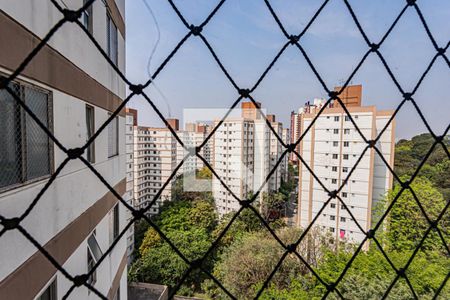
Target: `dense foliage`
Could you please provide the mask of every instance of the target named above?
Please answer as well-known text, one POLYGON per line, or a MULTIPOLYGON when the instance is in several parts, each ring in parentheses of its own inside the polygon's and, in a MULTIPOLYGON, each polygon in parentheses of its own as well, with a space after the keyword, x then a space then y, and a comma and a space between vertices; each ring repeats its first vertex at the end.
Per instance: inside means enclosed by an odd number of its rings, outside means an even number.
MULTIPOLYGON (((391 262, 385 258, 377 244, 372 242, 359 252, 337 287, 346 299, 380 299, 391 285, 396 275, 391 263, 398 269, 408 266, 405 278, 399 278, 392 287, 388 299, 432 299, 441 287, 440 299, 450 299, 450 279, 442 289, 441 284, 449 277, 450 263, 450 209, 444 215, 440 214, 449 200, 450 184, 450 162, 444 149, 439 144, 428 158, 421 171, 407 189, 398 195, 402 188, 397 182, 382 201, 375 205, 374 225, 395 198, 396 202, 376 233, 376 237, 391 262), (435 229, 428 232, 429 222, 439 219, 437 226, 441 231, 440 235, 435 229), (427 234, 422 247, 415 251, 421 240, 427 234), (412 295, 411 286, 416 294, 412 295), (414 260, 408 261, 414 254, 414 260)), ((266 221, 286 245, 296 241, 302 233, 300 229, 286 227, 282 219, 284 206, 295 187, 295 169, 290 165, 290 181, 282 183, 279 193, 261 195, 261 204, 254 208, 261 212, 262 219, 258 218, 251 209, 244 209, 236 219, 233 212, 218 220, 211 192, 183 192, 182 179, 178 178, 174 189, 175 201, 165 204, 160 215, 153 220, 189 260, 201 258, 216 238, 221 237, 218 247, 208 255, 203 267, 213 274, 228 290, 241 299, 250 299, 255 296, 285 251, 261 223, 266 221), (233 218, 233 222, 225 236, 220 235, 233 218)), ((139 223, 136 229, 136 240, 139 245, 136 261, 130 269, 131 280, 165 284, 174 288, 189 267, 160 236, 155 230, 139 223)), ((297 247, 297 251, 301 256, 327 284, 335 282, 355 253, 357 246, 344 240, 336 244, 333 236, 324 233, 317 228, 313 228, 297 247)), ((326 291, 325 287, 296 255, 289 253, 262 295, 260 299, 321 299, 326 291)), ((396 144, 395 169, 403 181, 408 181, 435 141, 428 133, 406 140, 401 140, 396 144)), ((211 279, 196 269, 186 280, 179 293, 210 299, 227 299, 226 295, 211 279)), ((207 178, 212 175, 203 169, 196 176, 207 178)), ((330 294, 329 299, 340 299, 336 294, 330 294)), ((448 138, 443 141, 448 146, 448 138)))

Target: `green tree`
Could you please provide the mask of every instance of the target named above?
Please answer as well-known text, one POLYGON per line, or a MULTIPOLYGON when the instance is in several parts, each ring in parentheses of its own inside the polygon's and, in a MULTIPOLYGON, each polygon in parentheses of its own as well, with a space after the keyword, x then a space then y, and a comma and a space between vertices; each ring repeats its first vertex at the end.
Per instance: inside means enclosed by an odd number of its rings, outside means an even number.
MULTIPOLYGON (((387 220, 387 228, 386 235, 389 249, 400 251, 409 250, 413 250, 421 239, 430 225, 422 212, 411 191, 407 188, 399 197, 389 213, 387 220)), ((442 195, 427 178, 418 177, 409 185, 414 192, 431 221, 435 221, 444 208, 446 203, 442 195)), ((441 243, 438 236, 430 234, 430 238, 425 239, 424 246, 427 249, 434 249, 441 243)), ((393 190, 388 193, 388 204, 392 202, 401 189, 401 186, 395 185, 393 190)))
MULTIPOLYGON (((129 276, 132 281, 136 281, 163 284, 172 287, 176 286, 188 268, 188 266, 166 241, 164 241, 144 250, 140 259, 132 265, 129 272, 129 276)), ((210 237, 205 229, 197 228, 192 228, 183 232, 178 230, 168 232, 167 236, 187 259, 191 261, 201 258, 210 246, 211 242, 210 237)), ((200 271, 196 270, 188 278, 184 285, 190 287, 192 291, 199 289, 201 281, 205 278, 200 271)))

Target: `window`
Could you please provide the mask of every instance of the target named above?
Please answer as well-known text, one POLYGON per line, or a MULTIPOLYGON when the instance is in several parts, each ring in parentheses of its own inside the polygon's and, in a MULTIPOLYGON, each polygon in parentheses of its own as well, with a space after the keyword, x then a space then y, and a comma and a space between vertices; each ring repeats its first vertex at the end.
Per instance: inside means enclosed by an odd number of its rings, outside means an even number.
MULTIPOLYGON (((90 106, 91 105, 86 105, 86 120, 87 136, 87 140, 88 140, 93 136, 95 131, 94 112, 94 107, 90 106)), ((95 161, 95 140, 91 142, 91 143, 86 150, 87 160, 92 163, 96 162, 95 161)))
POLYGON ((349 159, 349 155, 348 154, 344 154, 343 157, 344 160, 348 160, 349 159))
POLYGON ((330 228, 330 232, 334 233, 335 232, 335 228, 331 227, 330 228))
POLYGON ((332 166, 332 170, 333 172, 337 172, 337 166, 332 166))
POLYGON ((118 33, 117 28, 112 19, 109 13, 107 13, 107 52, 108 56, 115 65, 117 65, 118 61, 118 33))
POLYGON ((348 193, 347 192, 343 192, 342 195, 343 198, 347 198, 348 197, 348 193))
POLYGON ((113 239, 117 238, 117 237, 119 234, 119 206, 118 204, 114 207, 113 212, 113 239))
POLYGON ((50 284, 43 292, 40 296, 35 299, 37 300, 56 300, 57 298, 57 290, 56 277, 50 284))
MULTIPOLYGON (((32 118, 29 114, 24 111, 10 93, 3 89, 0 93, 0 143, 2 146, 0 149, 0 189, 13 186, 50 175, 52 171, 52 145, 48 136, 32 118)), ((32 86, 27 84, 13 82, 8 85, 47 128, 52 132, 51 123, 52 118, 51 101, 49 92, 32 86)))
MULTIPOLYGON (((100 248, 96 239, 96 235, 95 230, 94 231, 89 237, 87 241, 87 267, 89 273, 98 261, 99 261, 103 254, 100 248)), ((94 271, 89 278, 88 277, 87 283, 94 285, 96 282, 97 277, 96 276, 96 271, 94 271)))
POLYGON ((345 121, 350 121, 350 120, 349 116, 345 116, 345 121))
POLYGON ((332 158, 334 159, 338 159, 338 154, 332 154, 332 158))
POLYGON ((346 128, 348 129, 344 129, 344 134, 350 134, 350 129, 346 128))
POLYGON ((347 171, 348 173, 348 167, 343 167, 342 172, 346 173, 347 171))
POLYGON ((349 147, 349 142, 348 141, 344 141, 344 145, 342 146, 346 147, 349 147))
POLYGON ((114 300, 120 300, 120 285, 117 290, 113 299, 114 300))
MULTIPOLYGON (((93 32, 93 24, 92 20, 93 16, 93 4, 90 5, 84 10, 82 14, 82 22, 85 28, 92 34, 93 32)), ((83 6, 86 5, 87 1, 88 0, 84 0, 83 2, 83 6)))
POLYGON ((336 134, 340 133, 339 132, 339 129, 333 129, 333 133, 336 134))
POLYGON ((337 121, 335 122, 339 121, 339 116, 334 116, 334 121, 337 121))
POLYGON ((337 183, 337 179, 332 179, 332 184, 336 184, 337 183))
POLYGON ((332 208, 336 208, 336 204, 335 203, 331 203, 330 206, 332 208))
POLYGON ((333 146, 336 147, 338 146, 338 141, 333 141, 333 146))
POLYGON ((335 220, 335 216, 331 215, 330 216, 330 220, 335 220))
POLYGON ((346 222, 346 218, 344 217, 340 217, 340 221, 342 222, 346 222))
MULTIPOLYGON (((118 155, 118 148, 119 144, 118 137, 118 117, 116 116, 108 125, 108 158, 111 157, 118 155)), ((108 114, 109 117, 112 114, 108 114)))

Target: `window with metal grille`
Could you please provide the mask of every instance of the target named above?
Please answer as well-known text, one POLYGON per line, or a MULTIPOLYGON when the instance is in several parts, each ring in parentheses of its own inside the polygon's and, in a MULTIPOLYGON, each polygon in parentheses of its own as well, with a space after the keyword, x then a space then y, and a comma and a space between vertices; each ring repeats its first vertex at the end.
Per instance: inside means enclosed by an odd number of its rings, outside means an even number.
MULTIPOLYGON (((108 125, 108 158, 118 155, 119 141, 118 135, 119 123, 118 125, 119 120, 116 116, 108 125)), ((109 117, 112 114, 108 114, 109 117)))
MULTIPOLYGON (((10 188, 27 182, 37 180, 49 176, 52 171, 52 163, 51 144, 47 134, 20 106, 10 93, 5 90, 0 90, 0 143, 2 146, 0 149, 0 189, 10 188)), ((52 131, 51 124, 52 112, 50 102, 50 92, 21 82, 11 82, 8 86, 14 91, 15 95, 21 99, 38 118, 47 129, 52 131)))
POLYGON ((118 63, 118 32, 117 28, 112 19, 108 11, 107 14, 107 55, 116 66, 118 63))

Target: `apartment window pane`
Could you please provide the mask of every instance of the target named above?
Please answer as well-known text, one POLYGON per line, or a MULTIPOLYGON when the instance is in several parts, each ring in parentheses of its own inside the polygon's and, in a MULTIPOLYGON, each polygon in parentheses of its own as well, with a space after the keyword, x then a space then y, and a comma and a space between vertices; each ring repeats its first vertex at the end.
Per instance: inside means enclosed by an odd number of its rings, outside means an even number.
MULTIPOLYGON (((93 4, 91 4, 83 11, 82 18, 82 22, 85 28, 92 34, 93 32, 93 19, 92 21, 93 15, 93 4)), ((88 0, 84 0, 82 5, 86 5, 86 4, 88 0)))
MULTIPOLYGON (((94 267, 96 262, 95 261, 93 255, 88 246, 87 253, 87 268, 89 273, 93 268, 94 267)), ((93 285, 96 283, 96 271, 94 271, 89 278, 88 277, 87 283, 93 285)))
POLYGON ((100 259, 103 254, 97 242, 95 234, 91 234, 88 239, 87 241, 88 243, 88 247, 92 255, 95 260, 96 261, 100 260, 100 259))
POLYGON ((334 116, 334 121, 339 121, 339 116, 334 116))
POLYGON ((339 132, 339 129, 333 129, 333 133, 336 134, 340 133, 339 132))
POLYGON ((57 291, 56 278, 45 290, 36 300, 56 300, 57 298, 57 291))
POLYGON ((107 17, 107 52, 108 56, 112 61, 115 65, 117 65, 118 59, 118 37, 117 28, 108 12, 107 17))
POLYGON ((112 157, 113 156, 118 155, 118 117, 115 117, 108 125, 108 157, 112 157))
MULTIPOLYGON (((85 140, 89 140, 94 134, 95 130, 94 111, 94 107, 87 105, 86 106, 86 121, 87 135, 87 139, 85 140)), ((88 147, 86 150, 87 156, 87 160, 92 163, 96 162, 95 161, 95 139, 88 147)))
POLYGON ((349 142, 347 141, 345 141, 343 146, 346 147, 350 146, 349 145, 349 142))
MULTIPOLYGON (((32 118, 32 117, 17 105, 16 101, 7 91, 3 90, 0 93, 0 142, 2 146, 0 150, 0 188, 9 186, 45 176, 51 174, 51 163, 50 142, 47 135, 32 118)), ((50 123, 49 118, 51 110, 48 93, 30 86, 17 83, 10 83, 10 88, 15 91, 17 96, 21 99, 44 125, 48 128, 50 123)))
MULTIPOLYGON (((27 155, 26 160, 26 177, 28 180, 44 176, 45 175, 50 174, 49 140, 47 135, 32 118, 28 113, 25 114, 26 142, 26 151, 27 155)), ((24 93, 25 103, 44 125, 48 126, 48 95, 34 89, 25 86, 24 93)))
POLYGON ((336 147, 338 146, 338 142, 337 141, 333 141, 333 146, 336 147))
POLYGON ((113 210, 113 238, 115 239, 119 234, 119 205, 116 205, 113 210))
POLYGON ((332 166, 332 170, 333 172, 337 172, 337 166, 332 166))
MULTIPOLYGON (((13 97, 5 90, 0 90, 0 142, 2 146, 0 149, 0 164, 1 168, 0 177, 0 188, 22 182, 21 165, 22 158, 21 151, 21 134, 20 109, 13 97)), ((19 86, 13 83, 8 86, 19 93, 19 86)))
POLYGON ((338 157, 338 154, 332 154, 332 158, 335 159, 339 158, 338 157))
POLYGON ((348 160, 349 157, 348 154, 344 154, 343 157, 344 160, 348 160))

